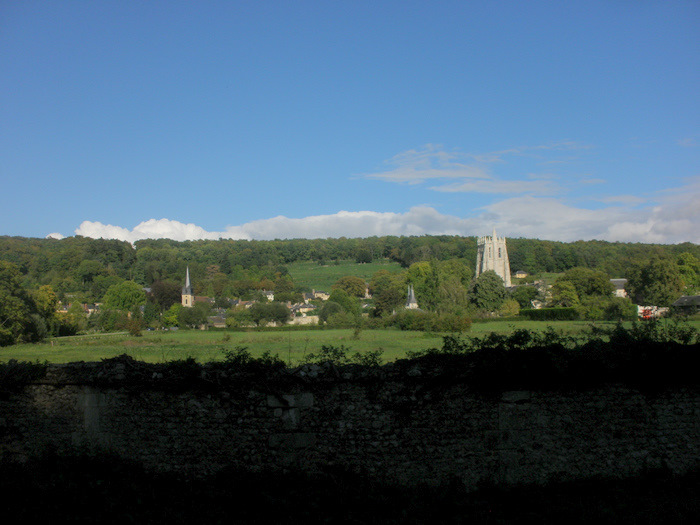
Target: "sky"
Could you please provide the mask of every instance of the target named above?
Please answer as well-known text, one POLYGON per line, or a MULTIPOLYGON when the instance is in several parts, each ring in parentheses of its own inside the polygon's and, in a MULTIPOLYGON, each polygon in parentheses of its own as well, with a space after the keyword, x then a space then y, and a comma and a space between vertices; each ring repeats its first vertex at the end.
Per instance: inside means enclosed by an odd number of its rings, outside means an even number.
POLYGON ((168 237, 176 240, 310 238, 440 234, 471 236, 488 234, 564 241, 589 240, 660 243, 700 242, 700 4, 697 0, 443 1, 148 1, 0 1, 0 235, 35 237, 77 235, 128 240, 168 237))

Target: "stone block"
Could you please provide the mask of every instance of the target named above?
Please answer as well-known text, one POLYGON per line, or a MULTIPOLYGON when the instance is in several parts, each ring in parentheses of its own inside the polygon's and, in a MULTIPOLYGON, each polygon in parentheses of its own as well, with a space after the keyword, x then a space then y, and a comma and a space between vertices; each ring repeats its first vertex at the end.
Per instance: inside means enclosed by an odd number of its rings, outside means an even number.
POLYGON ((300 421, 300 416, 298 408, 294 408, 290 409, 284 410, 280 417, 282 422, 285 429, 294 429, 298 428, 300 421))
POLYGON ((285 394, 280 396, 272 394, 267 394, 267 406, 271 408, 290 408, 294 407, 299 408, 307 408, 313 406, 313 393, 300 393, 298 394, 285 394))
POLYGON ((507 391, 502 394, 501 401, 507 403, 523 403, 531 401, 531 391, 507 391))
POLYGON ((272 434, 269 439, 269 445, 271 448, 284 449, 293 449, 308 448, 314 446, 316 443, 316 435, 312 433, 283 433, 279 434, 272 434))

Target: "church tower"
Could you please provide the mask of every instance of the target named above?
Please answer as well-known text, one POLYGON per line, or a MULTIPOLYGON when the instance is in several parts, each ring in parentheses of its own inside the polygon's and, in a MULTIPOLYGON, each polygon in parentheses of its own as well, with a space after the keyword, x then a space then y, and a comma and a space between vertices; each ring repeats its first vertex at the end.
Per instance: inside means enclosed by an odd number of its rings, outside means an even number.
POLYGON ((407 301, 405 307, 407 309, 419 309, 417 301, 415 297, 413 286, 414 285, 408 285, 408 292, 407 301))
POLYGON ((187 267, 186 276, 186 280, 185 285, 182 289, 182 307, 193 307, 194 303, 194 296, 192 290, 190 279, 189 271, 189 267, 187 267))
POLYGON ((492 237, 486 236, 480 237, 477 242, 477 255, 475 277, 486 271, 492 270, 502 278, 506 287, 511 287, 511 278, 509 261, 506 246, 506 241, 505 237, 498 237, 494 228, 492 237))

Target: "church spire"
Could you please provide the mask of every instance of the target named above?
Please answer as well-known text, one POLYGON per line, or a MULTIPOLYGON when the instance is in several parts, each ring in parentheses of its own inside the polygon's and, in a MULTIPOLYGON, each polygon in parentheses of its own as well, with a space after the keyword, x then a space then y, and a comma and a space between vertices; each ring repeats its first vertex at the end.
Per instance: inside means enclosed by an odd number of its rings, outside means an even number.
POLYGON ((408 284, 408 289, 407 300, 405 308, 410 309, 418 309, 418 304, 416 300, 413 285, 408 284))
POLYGON ((186 280, 185 285, 182 289, 182 305, 185 307, 192 307, 194 304, 194 298, 190 278, 189 271, 189 267, 187 267, 186 274, 186 280))
POLYGON ((183 294, 190 294, 191 296, 192 291, 189 272, 189 266, 187 266, 186 275, 186 280, 185 285, 183 289, 183 294))

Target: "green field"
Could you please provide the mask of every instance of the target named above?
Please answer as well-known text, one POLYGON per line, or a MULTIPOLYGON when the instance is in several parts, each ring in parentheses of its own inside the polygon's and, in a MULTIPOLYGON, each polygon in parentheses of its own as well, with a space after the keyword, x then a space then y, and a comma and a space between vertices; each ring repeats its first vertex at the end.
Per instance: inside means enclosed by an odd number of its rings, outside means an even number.
MULTIPOLYGON (((225 352, 244 345, 252 355, 257 357, 268 351, 293 365, 300 363, 310 353, 316 352, 324 345, 346 346, 353 352, 383 350, 383 361, 391 361, 405 357, 407 351, 416 351, 441 346, 443 334, 393 330, 362 330, 356 338, 352 329, 298 330, 281 328, 273 330, 255 331, 183 330, 171 332, 143 332, 143 337, 133 337, 126 334, 100 334, 58 338, 39 344, 26 344, 0 348, 0 362, 16 359, 22 361, 48 361, 54 363, 64 363, 76 361, 97 361, 127 353, 136 359, 148 362, 163 362, 191 357, 201 363, 223 359, 225 352)), ((561 332, 572 334, 587 330, 591 326, 590 322, 576 321, 542 322, 525 320, 500 320, 474 323, 467 335, 477 337, 493 332, 507 334, 516 329, 545 330, 550 326, 561 332)), ((596 326, 613 326, 613 323, 597 322, 596 326)), ((694 321, 693 325, 700 329, 700 322, 694 321)))
POLYGON ((324 345, 347 346, 351 351, 384 350, 383 358, 387 361, 406 356, 406 351, 421 350, 441 345, 441 335, 393 330, 363 330, 356 339, 352 329, 300 330, 287 330, 283 329, 256 331, 209 331, 143 332, 143 337, 133 337, 126 334, 102 334, 57 338, 47 343, 17 345, 0 349, 0 363, 13 358, 22 361, 47 361, 55 363, 63 363, 75 361, 97 361, 126 353, 139 360, 150 362, 163 362, 191 357, 201 363, 223 359, 225 351, 232 350, 238 346, 245 346, 252 355, 258 357, 267 351, 294 365, 301 362, 307 354, 316 352, 324 345))
POLYGON ((353 261, 341 261, 337 264, 331 263, 324 265, 320 265, 316 262, 296 262, 286 266, 296 286, 303 289, 312 289, 330 292, 332 285, 341 278, 345 276, 355 276, 363 278, 368 282, 377 271, 383 269, 393 273, 399 272, 402 268, 398 263, 387 260, 380 260, 369 263, 358 264, 353 261))

